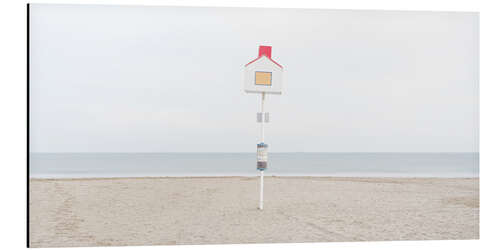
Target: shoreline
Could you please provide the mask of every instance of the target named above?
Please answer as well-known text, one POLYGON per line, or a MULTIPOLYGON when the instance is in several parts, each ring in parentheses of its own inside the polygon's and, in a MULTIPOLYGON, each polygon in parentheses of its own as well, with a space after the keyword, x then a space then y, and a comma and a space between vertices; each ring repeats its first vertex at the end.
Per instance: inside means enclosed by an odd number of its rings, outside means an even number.
MULTIPOLYGON (((226 178, 255 178, 259 177, 259 174, 246 176, 242 175, 214 176, 128 176, 106 177, 30 177, 29 179, 30 181, 53 180, 98 180, 121 179, 197 179, 226 178)), ((312 178, 335 179, 405 179, 409 180, 416 179, 480 179, 479 176, 470 177, 458 176, 401 176, 326 176, 288 175, 265 175, 264 178, 281 178, 292 179, 301 178, 305 179, 312 178)))

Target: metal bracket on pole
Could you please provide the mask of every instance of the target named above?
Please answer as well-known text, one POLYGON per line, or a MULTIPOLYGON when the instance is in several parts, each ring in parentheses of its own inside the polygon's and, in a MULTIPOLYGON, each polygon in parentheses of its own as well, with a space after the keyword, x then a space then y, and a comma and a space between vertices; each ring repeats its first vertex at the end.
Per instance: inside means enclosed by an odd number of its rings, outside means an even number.
POLYGON ((257 122, 259 123, 266 122, 264 123, 269 123, 269 114, 268 112, 262 113, 263 112, 258 112, 257 115, 257 122))

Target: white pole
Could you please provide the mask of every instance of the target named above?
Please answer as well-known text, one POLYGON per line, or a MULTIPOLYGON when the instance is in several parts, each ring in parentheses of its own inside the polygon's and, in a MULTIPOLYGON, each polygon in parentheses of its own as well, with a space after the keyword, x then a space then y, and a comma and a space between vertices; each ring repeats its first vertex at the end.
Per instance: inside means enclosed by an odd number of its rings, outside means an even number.
POLYGON ((262 210, 263 210, 263 196, 264 180, 264 171, 261 170, 260 173, 260 198, 259 209, 262 210))
MULTIPOLYGON (((265 112, 264 106, 265 98, 265 94, 263 91, 261 101, 261 136, 260 134, 261 143, 264 143, 264 128, 265 116, 264 112, 265 112)), ((264 189, 264 171, 262 170, 260 170, 260 198, 259 209, 262 210, 263 210, 263 201, 264 189)))
POLYGON ((264 143, 264 128, 265 116, 264 112, 265 112, 264 106, 265 100, 265 94, 263 91, 261 98, 261 113, 262 117, 261 124, 261 129, 260 142, 264 143))

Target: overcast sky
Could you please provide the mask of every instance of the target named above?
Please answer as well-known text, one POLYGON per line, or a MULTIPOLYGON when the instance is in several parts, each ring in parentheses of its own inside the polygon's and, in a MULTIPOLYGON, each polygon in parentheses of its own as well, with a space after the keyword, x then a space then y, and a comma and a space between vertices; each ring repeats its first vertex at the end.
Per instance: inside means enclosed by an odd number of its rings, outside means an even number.
POLYGON ((468 13, 325 10, 232 8, 136 7, 129 6, 44 5, 30 5, 30 142, 32 152, 255 152, 259 132, 255 114, 259 108, 259 95, 243 93, 243 66, 257 56, 258 45, 272 45, 273 58, 285 68, 284 94, 266 98, 271 121, 266 127, 266 141, 273 152, 479 152, 479 128, 478 13, 468 13))

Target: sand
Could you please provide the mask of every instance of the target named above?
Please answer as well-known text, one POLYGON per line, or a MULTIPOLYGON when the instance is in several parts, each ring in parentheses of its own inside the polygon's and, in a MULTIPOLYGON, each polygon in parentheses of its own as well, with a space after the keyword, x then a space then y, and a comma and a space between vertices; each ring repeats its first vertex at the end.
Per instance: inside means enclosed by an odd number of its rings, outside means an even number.
POLYGON ((323 177, 266 177, 264 210, 257 210, 259 179, 248 177, 192 177, 188 178, 121 178, 99 179, 30 179, 30 247, 151 245, 182 244, 267 243, 353 241, 479 239, 479 179, 401 178, 345 178, 323 177))

